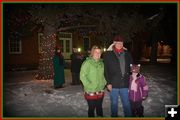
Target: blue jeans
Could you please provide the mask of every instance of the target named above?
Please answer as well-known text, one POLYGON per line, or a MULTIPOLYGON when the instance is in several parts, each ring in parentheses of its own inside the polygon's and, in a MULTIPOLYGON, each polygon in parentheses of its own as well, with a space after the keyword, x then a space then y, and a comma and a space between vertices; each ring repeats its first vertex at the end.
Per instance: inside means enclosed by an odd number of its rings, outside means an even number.
POLYGON ((110 91, 111 106, 111 116, 113 117, 117 117, 118 115, 118 100, 119 96, 120 96, 123 108, 124 114, 125 117, 129 117, 132 116, 131 108, 129 99, 128 94, 128 88, 119 88, 121 89, 117 88, 113 88, 111 92, 110 91))

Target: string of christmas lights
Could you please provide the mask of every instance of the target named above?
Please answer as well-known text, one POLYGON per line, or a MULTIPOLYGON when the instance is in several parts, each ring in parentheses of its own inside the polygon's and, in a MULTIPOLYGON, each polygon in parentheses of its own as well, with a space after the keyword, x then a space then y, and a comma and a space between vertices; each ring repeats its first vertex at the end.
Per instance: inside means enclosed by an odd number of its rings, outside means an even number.
POLYGON ((50 35, 49 35, 45 37, 43 37, 42 46, 41 44, 42 50, 42 51, 40 55, 39 61, 38 76, 37 74, 36 79, 44 80, 53 79, 54 72, 53 65, 53 58, 55 50, 56 40, 56 34, 52 34, 50 35))

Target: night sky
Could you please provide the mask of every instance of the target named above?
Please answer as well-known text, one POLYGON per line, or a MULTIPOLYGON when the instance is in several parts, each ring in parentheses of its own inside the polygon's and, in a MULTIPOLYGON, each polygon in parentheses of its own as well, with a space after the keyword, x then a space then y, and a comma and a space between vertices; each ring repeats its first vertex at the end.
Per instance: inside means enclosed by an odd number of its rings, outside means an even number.
MULTIPOLYGON (((136 10, 138 13, 143 15, 144 19, 147 19, 152 16, 158 13, 162 10, 164 11, 164 16, 159 25, 165 34, 166 35, 165 38, 166 38, 164 41, 165 44, 176 44, 177 40, 177 4, 175 3, 118 3, 108 3, 104 4, 100 3, 90 3, 86 4, 82 3, 70 3, 66 4, 62 3, 57 4, 59 5, 58 8, 73 7, 73 6, 76 7, 82 6, 81 7, 84 11, 94 8, 92 7, 98 8, 98 10, 104 9, 105 8, 107 9, 120 8, 119 10, 119 14, 123 13, 124 12, 131 14, 132 11, 136 10)), ((27 9, 32 5, 36 3, 31 4, 33 3, 27 4, 28 3, 14 4, 4 3, 3 6, 4 17, 4 21, 8 21, 6 19, 9 14, 9 10, 14 10, 12 9, 20 8, 23 10, 27 9)), ((41 7, 43 7, 50 4, 51 3, 41 4, 38 5, 44 5, 41 7)), ((87 11, 86 14, 91 14, 91 13, 87 11)), ((5 23, 5 25, 3 26, 5 26, 9 23, 5 23)))

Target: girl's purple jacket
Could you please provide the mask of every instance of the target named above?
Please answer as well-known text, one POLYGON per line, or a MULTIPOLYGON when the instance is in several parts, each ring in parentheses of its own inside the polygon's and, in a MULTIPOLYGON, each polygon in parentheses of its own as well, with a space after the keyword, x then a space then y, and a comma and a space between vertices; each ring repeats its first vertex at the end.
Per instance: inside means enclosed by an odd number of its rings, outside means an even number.
POLYGON ((148 85, 146 84, 145 77, 144 76, 140 74, 139 78, 138 76, 136 80, 135 79, 135 84, 137 84, 136 91, 132 90, 131 87, 133 79, 131 75, 130 77, 129 82, 129 99, 132 101, 136 102, 143 101, 143 98, 147 98, 148 94, 148 85))

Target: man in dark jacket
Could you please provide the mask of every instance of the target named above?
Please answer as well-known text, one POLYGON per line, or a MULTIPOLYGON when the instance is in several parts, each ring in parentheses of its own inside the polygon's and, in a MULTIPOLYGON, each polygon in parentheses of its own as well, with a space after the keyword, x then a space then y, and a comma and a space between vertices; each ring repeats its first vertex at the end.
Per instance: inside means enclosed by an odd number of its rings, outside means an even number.
POLYGON ((72 81, 71 85, 76 85, 80 84, 80 78, 79 77, 81 76, 79 76, 81 64, 82 64, 82 60, 83 58, 80 53, 79 54, 77 48, 73 48, 73 53, 71 55, 71 69, 72 77, 72 81))
POLYGON ((123 108, 125 118, 126 117, 132 116, 130 102, 129 103, 128 92, 128 82, 130 74, 130 65, 132 62, 132 58, 130 54, 127 50, 123 49, 123 39, 121 36, 117 35, 113 40, 113 44, 114 44, 111 51, 107 51, 104 55, 104 64, 105 74, 105 78, 107 81, 107 88, 110 92, 111 108, 111 116, 113 117, 117 117, 118 115, 118 100, 119 96, 120 96, 123 108))

